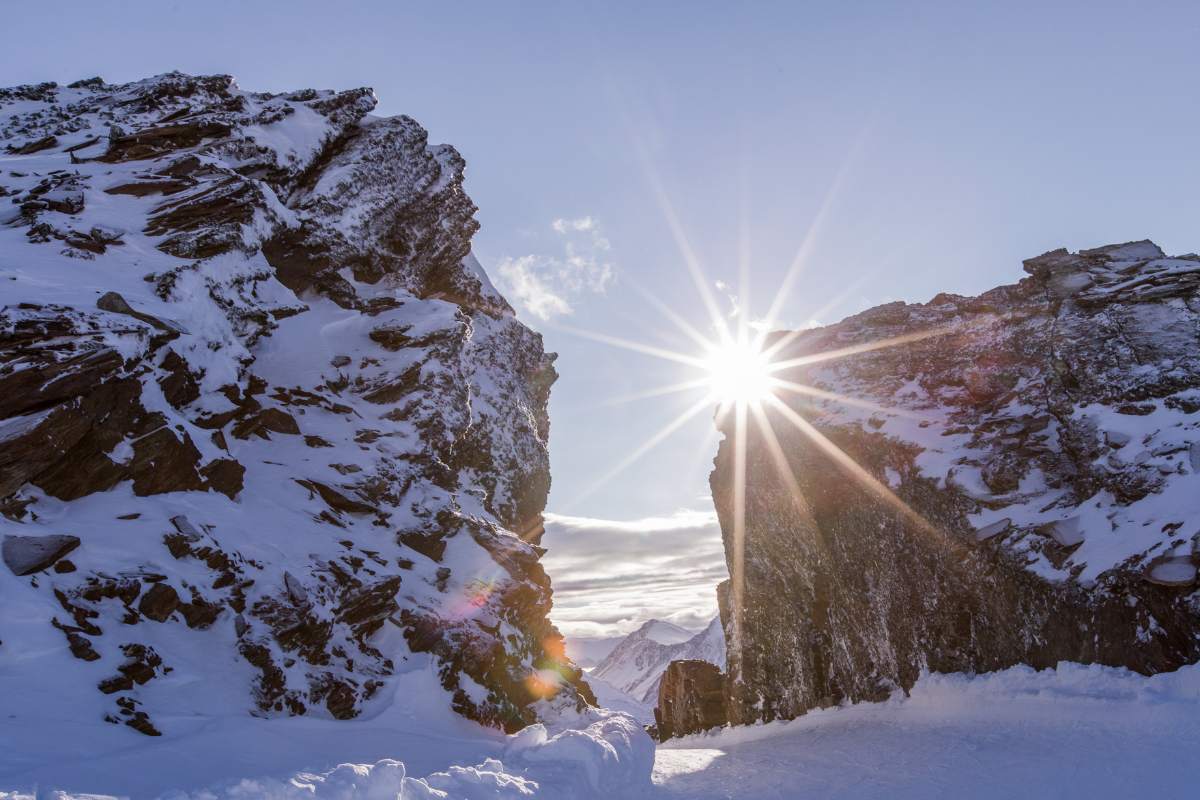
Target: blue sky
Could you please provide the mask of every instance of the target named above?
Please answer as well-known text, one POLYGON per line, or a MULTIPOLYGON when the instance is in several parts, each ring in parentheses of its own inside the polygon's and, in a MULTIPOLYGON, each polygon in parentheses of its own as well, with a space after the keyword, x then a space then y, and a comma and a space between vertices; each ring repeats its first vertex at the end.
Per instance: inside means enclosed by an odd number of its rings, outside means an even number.
POLYGON ((710 280, 736 287, 739 252, 750 253, 750 314, 761 316, 815 219, 820 217, 801 276, 780 314, 785 323, 830 322, 888 299, 923 301, 943 290, 972 294, 1020 278, 1020 259, 1060 246, 1079 248, 1150 236, 1171 253, 1200 250, 1197 139, 1200 128, 1200 6, 1184 3, 694 3, 518 4, 61 2, 24 5, 4 18, 9 31, 0 59, 3 84, 100 76, 118 82, 172 69, 233 73, 247 90, 373 85, 383 114, 408 113, 468 158, 468 190, 480 207, 476 251, 487 269, 512 289, 533 279, 547 293, 525 295, 550 321, 522 312, 561 356, 552 407, 553 510, 566 514, 624 520, 705 507, 706 476, 714 450, 705 413, 602 487, 588 489, 696 397, 648 399, 614 406, 605 401, 671 382, 687 374, 674 365, 567 334, 564 325, 671 347, 690 347, 641 292, 656 296, 698 327, 708 323, 663 207, 669 205, 710 280))

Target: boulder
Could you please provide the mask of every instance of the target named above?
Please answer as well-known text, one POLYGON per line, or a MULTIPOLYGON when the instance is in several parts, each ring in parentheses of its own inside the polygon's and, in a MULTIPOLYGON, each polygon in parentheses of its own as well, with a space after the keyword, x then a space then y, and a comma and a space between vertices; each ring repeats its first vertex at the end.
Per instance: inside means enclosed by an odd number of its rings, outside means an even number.
POLYGON ((162 583, 157 583, 141 597, 138 608, 142 615, 158 622, 165 622, 179 606, 180 600, 176 590, 168 584, 162 583))
POLYGON ((707 730, 724 725, 729 721, 725 699, 725 677, 717 666, 701 660, 679 660, 670 663, 663 674, 659 687, 658 701, 654 713, 659 741, 707 730))
POLYGON ((80 538, 69 535, 23 536, 15 535, 6 535, 3 540, 2 553, 4 562, 15 575, 22 576, 29 575, 51 567, 59 560, 79 546, 80 538))

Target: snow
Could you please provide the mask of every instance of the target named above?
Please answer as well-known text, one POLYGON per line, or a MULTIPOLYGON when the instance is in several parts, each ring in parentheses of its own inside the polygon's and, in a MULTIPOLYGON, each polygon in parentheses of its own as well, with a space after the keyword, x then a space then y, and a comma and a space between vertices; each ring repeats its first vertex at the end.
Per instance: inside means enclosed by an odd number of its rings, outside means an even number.
POLYGON ((984 541, 1007 531, 1011 525, 1011 518, 1005 517, 981 528, 975 531, 976 541, 984 541))
MULTIPOLYGON (((1064 663, 1049 671, 1018 667, 981 676, 924 674, 907 697, 898 694, 886 702, 818 710, 796 720, 722 730, 666 742, 654 752, 648 738, 624 714, 600 718, 579 729, 552 731, 538 724, 507 738, 438 714, 420 718, 422 707, 345 724, 312 719, 225 720, 179 742, 137 739, 139 746, 95 740, 91 759, 79 759, 65 742, 40 779, 15 779, 7 765, 34 748, 21 736, 0 759, 0 799, 33 798, 33 786, 65 788, 68 800, 83 800, 86 791, 138 798, 160 795, 169 800, 297 799, 498 798, 688 800, 838 798, 937 798, 1086 797, 1092 800, 1132 797, 1192 797, 1200 772, 1194 751, 1200 739, 1200 665, 1148 678, 1120 669, 1064 663)), ((436 678, 427 664, 406 675, 403 690, 418 700, 436 678)), ((28 731, 33 739, 52 739, 61 726, 50 719, 28 731)))
POLYGON ((650 620, 640 629, 646 638, 664 645, 672 645, 687 641, 696 635, 695 631, 688 630, 672 623, 661 620, 650 620))
MULTIPOLYGON (((1028 570, 1053 581, 1071 578, 1088 586, 1106 571, 1135 559, 1144 562, 1157 555, 1164 542, 1164 526, 1200 517, 1200 493, 1196 490, 1200 465, 1200 423, 1185 411, 1159 399, 1147 402, 1149 413, 1137 415, 1119 413, 1116 408, 1096 403, 1076 405, 1071 414, 1077 421, 1093 423, 1110 448, 1100 457, 1155 470, 1162 478, 1161 488, 1132 503, 1124 504, 1105 491, 1072 506, 1065 506, 1065 489, 1052 487, 1037 466, 1032 466, 1015 491, 1002 495, 993 493, 983 481, 978 461, 981 451, 968 432, 954 432, 953 409, 914 390, 912 378, 886 396, 870 398, 886 407, 863 407, 844 399, 870 395, 866 387, 855 384, 852 373, 841 363, 811 369, 812 383, 846 397, 809 401, 820 425, 856 424, 869 430, 868 419, 880 423, 876 429, 890 438, 922 448, 914 461, 922 476, 953 487, 978 502, 978 511, 968 516, 979 540, 1033 531, 1074 550, 1066 561, 1054 565, 1040 552, 1029 549, 1031 538, 1005 543, 1027 558, 1028 570), (1002 519, 1011 520, 1006 532, 993 529, 1002 519)), ((1019 393, 1003 408, 1003 414, 1014 418, 1036 410, 1020 401, 1019 393)), ((1178 399, 1194 397, 1194 389, 1176 393, 1178 399)), ((1057 435, 1056 421, 1046 426, 1047 435, 1057 435)), ((1169 369, 1161 364, 1146 369, 1169 369)))
POLYGON ((655 703, 651 702, 646 702, 623 691, 601 678, 589 675, 586 680, 594 693, 600 706, 611 710, 629 714, 642 724, 647 725, 655 723, 653 711, 655 703))
POLYGON ((1189 585, 1194 582, 1197 576, 1197 567, 1189 557, 1177 557, 1166 560, 1151 567, 1149 575, 1153 581, 1166 585, 1189 585))
MULTIPOLYGON (((189 693, 193 708, 179 708, 172 722, 187 729, 183 735, 151 739, 93 718, 42 705, 38 689, 17 697, 5 690, 6 710, 24 717, 21 737, 8 737, 0 758, 0 791, 54 787, 73 793, 90 792, 119 797, 145 798, 163 796, 177 800, 209 800, 213 798, 394 798, 396 794, 381 794, 398 781, 412 797, 443 797, 421 783, 456 798, 490 797, 597 798, 610 791, 647 784, 654 746, 639 724, 626 715, 596 712, 553 731, 536 724, 510 737, 467 721, 447 710, 435 665, 428 658, 413 656, 411 667, 392 684, 375 714, 347 722, 304 717, 261 719, 237 713, 218 715, 201 713, 216 684, 205 685, 209 676, 183 675, 182 683, 198 685, 189 693)), ((54 677, 64 681, 88 665, 60 658, 54 677)), ((230 669, 243 668, 231 659, 230 669)))
POLYGON ((672 741, 658 747, 654 771, 655 797, 700 800, 750 797, 760 800, 801 798, 888 799, 1053 797, 1060 798, 1195 797, 1200 769, 1194 753, 1200 740, 1200 666, 1148 678, 1123 670, 1065 663, 1040 673, 1023 666, 976 677, 960 675, 924 675, 907 698, 898 696, 885 703, 819 710, 793 721, 734 729, 672 741))

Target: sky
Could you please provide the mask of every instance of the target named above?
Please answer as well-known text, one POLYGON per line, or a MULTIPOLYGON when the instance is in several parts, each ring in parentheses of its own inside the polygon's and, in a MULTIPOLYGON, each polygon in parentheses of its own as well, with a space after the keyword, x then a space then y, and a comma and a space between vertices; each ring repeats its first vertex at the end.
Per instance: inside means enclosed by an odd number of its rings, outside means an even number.
MULTIPOLYGON (((374 86, 381 114, 409 114, 430 130, 431 141, 453 143, 468 160, 467 190, 479 207, 475 252, 527 323, 541 331, 561 373, 551 399, 552 521, 545 543, 565 560, 594 546, 594 524, 604 523, 615 546, 638 520, 667 547, 679 545, 655 526, 672 517, 702 554, 718 541, 706 481, 716 446, 710 415, 702 411, 632 463, 616 469, 700 396, 696 393, 627 399, 697 375, 688 367, 585 337, 579 332, 691 352, 697 347, 673 326, 662 306, 709 334, 712 322, 687 265, 692 258, 723 313, 760 321, 778 296, 777 324, 787 327, 830 323, 884 301, 924 302, 942 290, 970 295, 1021 278, 1021 260, 1060 246, 1076 249, 1151 237, 1169 253, 1200 251, 1197 134, 1200 127, 1200 4, 1179 2, 627 3, 175 2, 78 3, 65 1, 8 12, 0 70, 4 84, 101 76, 114 83, 170 70, 232 73, 247 90, 374 86), (787 294, 779 290, 794 263, 797 277, 787 294), (749 265, 749 285, 739 283, 740 263, 749 265)), ((647 615, 688 616, 674 595, 608 625, 627 631, 647 615)), ((708 577, 695 580, 693 609, 712 609, 708 577)), ((559 584, 589 580, 571 569, 551 574, 559 584)), ((700 556, 675 575, 709 568, 700 556)))

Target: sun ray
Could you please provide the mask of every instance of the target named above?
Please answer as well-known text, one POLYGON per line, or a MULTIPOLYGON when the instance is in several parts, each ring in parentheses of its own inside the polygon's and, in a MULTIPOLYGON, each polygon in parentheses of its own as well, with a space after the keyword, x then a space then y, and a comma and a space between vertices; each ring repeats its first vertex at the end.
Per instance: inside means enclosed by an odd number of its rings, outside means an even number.
POLYGON ((601 488, 676 431, 704 409, 711 407, 711 399, 707 395, 681 413, 657 432, 641 445, 564 506, 565 510, 572 508, 601 488))
POLYGON ((739 172, 740 207, 738 239, 739 243, 738 258, 738 309, 737 342, 748 342, 751 304, 750 267, 751 255, 749 229, 749 195, 747 169, 744 162, 739 172))
POLYGON ((710 383, 707 378, 696 379, 669 384, 638 392, 622 395, 597 403, 594 407, 609 407, 638 401, 644 399, 652 398, 705 387, 710 383))
POLYGON ((931 532, 936 530, 932 525, 834 443, 826 437, 809 422, 778 398, 771 396, 766 399, 790 422, 799 430, 807 436, 840 467, 853 478, 924 531, 931 532))
MULTIPOLYGON (((734 448, 735 452, 733 491, 733 554, 731 574, 731 585, 734 608, 741 609, 744 596, 745 582, 746 483, 746 438, 747 404, 739 403, 736 407, 734 448)), ((740 626, 734 625, 735 638, 734 647, 740 651, 740 626)))
POLYGON ((658 311, 671 322, 683 333, 691 339, 703 350, 713 346, 713 342, 651 292, 633 279, 625 277, 622 279, 627 283, 658 311))
POLYGON ((770 372, 776 372, 809 364, 821 362, 911 343, 949 334, 952 329, 949 325, 935 328, 871 342, 812 354, 782 361, 775 361, 770 364, 770 372))
MULTIPOLYGON (((853 281, 841 292, 812 314, 812 320, 821 320, 827 315, 829 311, 839 306, 865 283, 876 272, 872 271, 861 275, 853 281)), ((770 359, 790 345, 795 339, 811 329, 801 327, 789 331, 763 350, 765 356, 770 359)), ((767 334, 771 333, 768 329, 767 334)))
POLYGON ((728 326, 710 286, 709 281, 691 244, 647 149, 639 137, 631 133, 646 179, 650 184, 656 200, 667 222, 669 229, 690 276, 697 290, 721 341, 728 341, 731 337, 728 326))
POLYGON ((753 408, 754 416, 776 468, 792 496, 794 502, 800 504, 803 495, 795 475, 788 462, 772 426, 761 405, 753 408))
POLYGON ((822 230, 854 162, 866 139, 869 125, 861 130, 840 164, 816 214, 809 225, 793 259, 788 268, 763 321, 756 340, 756 348, 761 348, 769 331, 775 325, 783 305, 788 299, 822 230))
POLYGON ((919 420, 924 418, 921 415, 900 407, 890 407, 820 389, 809 385, 773 378, 773 386, 795 393, 819 398, 854 406, 881 413, 919 420))
POLYGON ((706 365, 702 358, 695 357, 667 349, 597 332, 590 331, 559 323, 545 322, 545 327, 601 343, 607 344, 663 359, 685 364, 703 369, 706 365))

